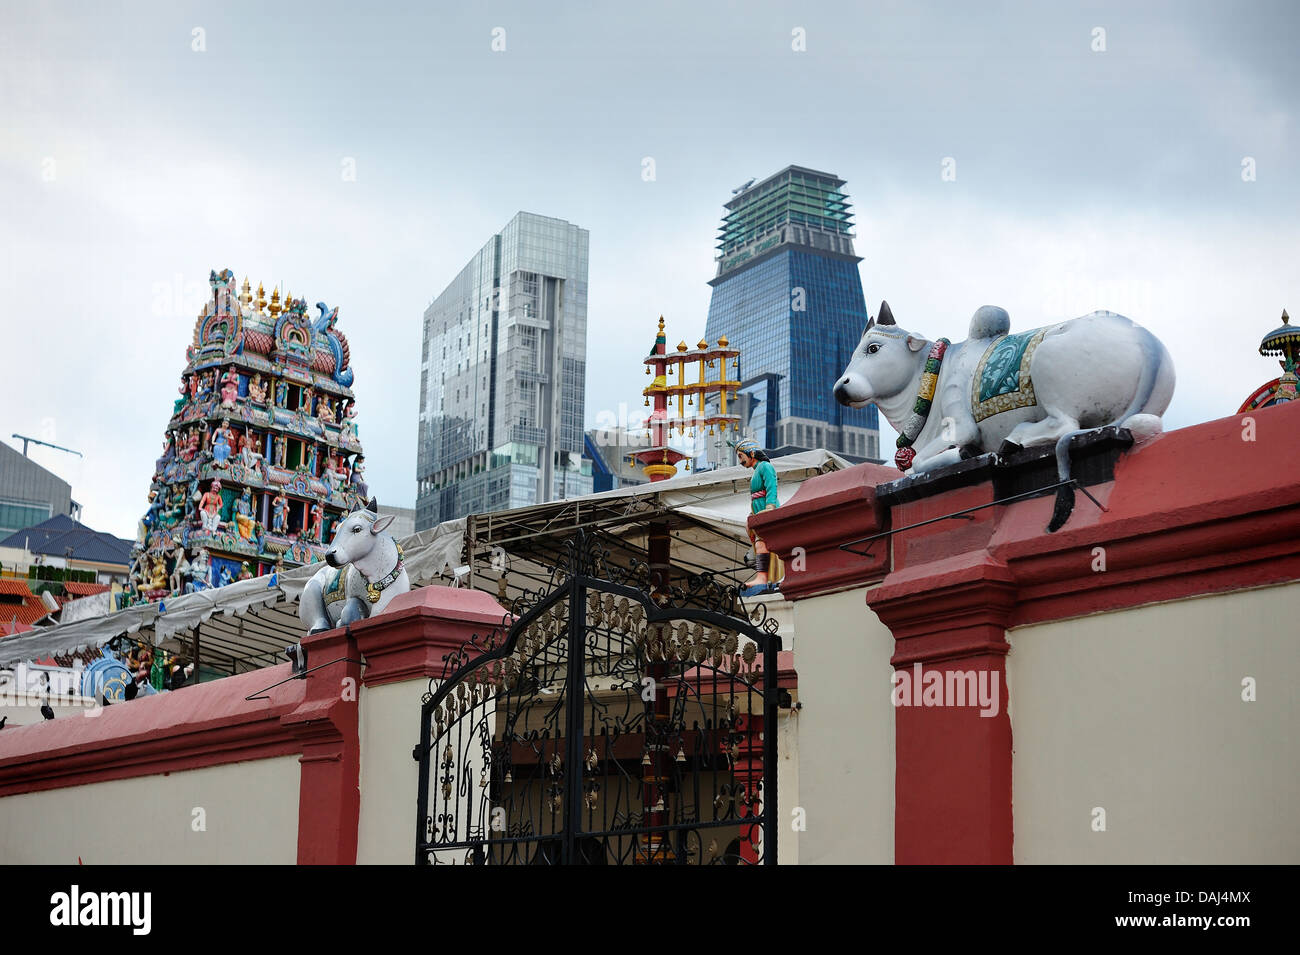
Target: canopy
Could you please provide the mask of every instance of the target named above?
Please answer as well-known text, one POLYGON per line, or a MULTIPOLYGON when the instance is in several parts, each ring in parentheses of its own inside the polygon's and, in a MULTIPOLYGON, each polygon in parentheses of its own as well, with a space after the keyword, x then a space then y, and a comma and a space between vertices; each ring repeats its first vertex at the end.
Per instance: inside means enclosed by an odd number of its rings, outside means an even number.
MULTIPOLYGON (((182 637, 192 638, 197 627, 201 638, 200 657, 204 663, 232 673, 275 663, 286 646, 298 642, 304 634, 295 605, 307 582, 322 565, 317 563, 291 569, 275 577, 267 575, 236 582, 222 587, 165 599, 161 603, 132 606, 120 611, 29 632, 0 641, 0 666, 102 646, 119 637, 133 635, 158 647, 172 640, 171 649, 180 649, 182 637)), ((458 519, 401 540, 412 585, 420 586, 450 575, 450 569, 460 563, 464 542, 465 519, 458 519)))
MULTIPOLYGON (((667 524, 672 542, 672 563, 677 572, 749 575, 742 558, 748 549, 749 482, 753 472, 735 466, 704 472, 687 473, 670 480, 448 521, 401 540, 413 587, 433 584, 471 586, 506 598, 546 582, 567 541, 579 527, 602 534, 614 560, 644 559, 649 524, 667 524)), ((231 674, 279 662, 283 649, 304 636, 295 604, 320 563, 287 570, 276 578, 263 576, 212 589, 0 639, 0 666, 98 647, 127 635, 190 657, 196 645, 202 664, 231 674)), ((782 499, 787 500, 802 480, 851 465, 835 454, 819 449, 773 459, 782 499)))

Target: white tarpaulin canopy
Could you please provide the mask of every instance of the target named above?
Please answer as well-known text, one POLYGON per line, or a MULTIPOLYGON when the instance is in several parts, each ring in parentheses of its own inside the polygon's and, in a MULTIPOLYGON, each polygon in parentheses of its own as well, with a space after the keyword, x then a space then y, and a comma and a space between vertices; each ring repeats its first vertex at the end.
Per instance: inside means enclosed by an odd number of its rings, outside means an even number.
MULTIPOLYGON (((746 523, 750 511, 749 470, 736 466, 704 472, 687 473, 671 480, 453 520, 401 540, 413 586, 453 582, 456 567, 471 568, 463 584, 499 594, 500 554, 505 554, 506 598, 546 580, 565 543, 579 528, 597 531, 624 555, 643 558, 650 523, 667 524, 672 542, 672 565, 680 571, 748 574, 742 559, 749 546, 746 523)), ((0 666, 100 647, 119 637, 130 637, 191 656, 195 645, 203 665, 231 673, 277 663, 284 648, 305 636, 297 615, 297 600, 320 563, 285 571, 273 584, 269 575, 163 601, 162 605, 141 605, 0 640, 0 666)), ((807 478, 851 466, 844 459, 821 449, 773 459, 783 502, 807 478)))
MULTIPOLYGON (((308 580, 322 565, 318 563, 285 571, 273 585, 271 575, 234 582, 227 586, 169 598, 158 604, 147 604, 34 631, 0 640, 0 666, 100 647, 118 637, 132 635, 157 647, 174 638, 192 637, 196 627, 200 630, 202 662, 230 672, 274 663, 286 645, 298 642, 304 633, 297 615, 297 602, 308 580)), ((402 540, 408 574, 415 586, 431 583, 460 563, 464 542, 465 519, 447 522, 402 540)))

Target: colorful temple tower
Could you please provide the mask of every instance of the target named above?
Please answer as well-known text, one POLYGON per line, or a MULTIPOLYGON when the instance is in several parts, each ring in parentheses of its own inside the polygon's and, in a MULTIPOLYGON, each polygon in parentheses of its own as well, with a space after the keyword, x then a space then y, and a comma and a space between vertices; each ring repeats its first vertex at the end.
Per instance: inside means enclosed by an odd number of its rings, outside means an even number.
POLYGON ((738 368, 739 351, 730 347, 726 336, 721 337, 715 347, 710 348, 705 340, 700 341, 695 350, 690 350, 684 341, 679 343, 676 354, 667 354, 665 324, 661 315, 654 346, 645 361, 647 375, 653 375, 652 383, 643 390, 646 405, 650 406, 653 397, 653 408, 648 423, 652 445, 633 454, 651 482, 666 480, 676 474, 676 464, 690 456, 668 445, 674 428, 681 435, 708 427, 708 434, 715 434, 715 429, 739 431, 739 415, 727 413, 728 397, 734 402, 740 381, 727 378, 727 361, 733 361, 733 374, 738 368), (717 412, 706 410, 706 400, 715 393, 719 400, 717 412), (698 366, 697 381, 687 382, 687 373, 690 366, 698 366), (719 367, 716 380, 707 380, 707 369, 719 367), (676 397, 676 416, 670 416, 669 401, 676 397), (675 376, 677 382, 670 384, 668 379, 675 376))
POLYGON ((135 599, 156 600, 319 560, 338 520, 367 501, 362 448, 357 436, 348 340, 336 327, 338 310, 317 302, 320 315, 311 319, 304 301, 273 291, 269 303, 260 283, 254 300, 247 278, 238 294, 233 272, 211 273, 212 298, 199 315, 179 390, 149 493, 149 509, 140 522, 132 576, 135 599))

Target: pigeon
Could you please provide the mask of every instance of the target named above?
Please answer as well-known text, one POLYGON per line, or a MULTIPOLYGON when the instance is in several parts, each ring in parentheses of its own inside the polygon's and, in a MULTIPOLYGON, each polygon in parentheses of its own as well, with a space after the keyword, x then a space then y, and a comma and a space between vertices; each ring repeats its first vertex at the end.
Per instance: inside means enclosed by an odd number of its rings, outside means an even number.
POLYGON ((7 720, 7 715, 0 717, 0 729, 3 729, 7 720))
POLYGON ((55 719, 55 715, 53 710, 49 703, 45 701, 40 708, 40 712, 46 721, 55 719))

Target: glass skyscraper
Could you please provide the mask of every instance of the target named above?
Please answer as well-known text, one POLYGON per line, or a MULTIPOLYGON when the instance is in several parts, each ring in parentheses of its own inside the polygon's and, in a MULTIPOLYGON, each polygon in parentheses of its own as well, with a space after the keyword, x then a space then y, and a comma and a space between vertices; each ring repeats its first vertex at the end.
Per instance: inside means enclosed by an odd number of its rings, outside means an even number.
POLYGON ((880 457, 877 408, 851 409, 836 403, 832 390, 860 339, 868 317, 852 237, 852 215, 842 179, 827 173, 790 165, 773 176, 745 187, 726 204, 717 244, 719 254, 705 336, 711 342, 725 335, 740 352, 740 414, 747 416, 747 429, 764 448, 781 454, 820 447, 861 461, 880 457))
POLYGON ((566 221, 522 212, 491 238, 424 313, 417 471, 416 530, 423 530, 445 520, 591 492, 590 462, 583 459, 589 232, 566 221))

